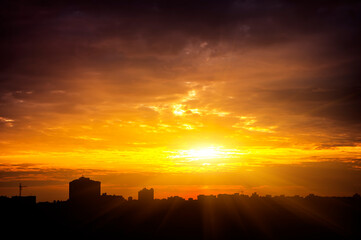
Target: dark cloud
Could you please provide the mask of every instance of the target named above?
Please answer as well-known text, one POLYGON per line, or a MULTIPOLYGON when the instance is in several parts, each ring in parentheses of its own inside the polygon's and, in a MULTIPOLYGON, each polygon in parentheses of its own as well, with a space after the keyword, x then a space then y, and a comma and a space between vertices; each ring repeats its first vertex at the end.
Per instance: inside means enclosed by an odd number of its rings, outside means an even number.
POLYGON ((230 50, 237 51, 253 47, 265 47, 282 44, 304 38, 309 35, 320 35, 325 37, 332 52, 342 52, 346 54, 354 54, 355 50, 359 50, 358 44, 359 40, 360 7, 357 2, 341 2, 319 1, 310 3, 278 1, 234 1, 107 1, 102 3, 90 1, 83 3, 57 3, 9 1, 2 13, 2 29, 5 36, 2 41, 2 49, 5 53, 2 65, 18 73, 42 75, 58 74, 70 72, 66 69, 87 67, 104 68, 121 67, 130 54, 143 55, 173 55, 179 53, 191 40, 207 41, 210 47, 223 42, 232 45, 230 50))
POLYGON ((0 187, 13 187, 18 185, 19 181, 29 184, 33 186, 44 186, 69 183, 68 182, 72 179, 85 174, 90 176, 99 175, 97 176, 110 172, 106 170, 88 169, 59 168, 42 165, 27 163, 23 163, 21 164, 0 164, 0 176, 1 182, 0 187))
MULTIPOLYGON (((219 58, 231 53, 241 58, 249 57, 248 53, 254 51, 268 51, 273 48, 277 51, 294 43, 293 49, 302 48, 304 52, 296 55, 288 54, 283 64, 286 68, 288 59, 294 60, 301 65, 308 63, 305 72, 288 79, 281 78, 279 84, 285 87, 298 83, 298 88, 310 85, 310 89, 296 89, 268 91, 261 89, 258 105, 267 105, 270 99, 283 109, 282 101, 288 101, 287 107, 298 109, 309 114, 347 122, 356 122, 360 115, 360 73, 359 69, 360 57, 360 3, 356 1, 248 1, 227 0, 223 1, 210 0, 184 1, 78 1, 74 2, 58 1, 3 1, 0 15, 2 37, 0 41, 1 55, 0 93, 1 97, 0 110, 5 117, 16 117, 14 111, 25 112, 28 107, 15 106, 13 101, 20 100, 39 103, 55 103, 51 108, 55 111, 78 111, 77 105, 92 104, 100 101, 105 96, 94 96, 90 98, 68 93, 82 93, 96 84, 91 80, 96 77, 102 84, 110 86, 103 91, 110 91, 109 96, 127 95, 117 100, 123 101, 148 97, 153 98, 161 95, 185 93, 188 89, 178 82, 178 78, 191 72, 197 72, 200 57, 206 50, 209 58, 219 58), (330 89, 324 92, 316 92, 311 89, 330 89), (50 94, 59 90, 68 94, 50 94), (30 91, 34 93, 24 94, 30 91)), ((241 83, 248 80, 240 77, 235 79, 237 85, 244 88, 241 83)), ((248 70, 246 66, 232 63, 232 68, 248 70)), ((275 82, 268 83, 266 78, 262 85, 267 88, 275 82)))

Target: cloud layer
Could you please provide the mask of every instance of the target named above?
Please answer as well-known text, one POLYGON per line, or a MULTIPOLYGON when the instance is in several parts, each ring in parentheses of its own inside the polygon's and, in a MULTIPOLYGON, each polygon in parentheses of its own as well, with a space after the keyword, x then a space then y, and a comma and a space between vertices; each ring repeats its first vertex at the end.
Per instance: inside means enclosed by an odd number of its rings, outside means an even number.
POLYGON ((79 1, 67 3, 63 1, 4 1, 0 13, 1 20, 0 59, 0 164, 42 164, 46 162, 60 168, 109 168, 123 166, 126 171, 139 171, 138 163, 148 172, 175 171, 174 162, 170 163, 165 153, 202 146, 217 146, 248 153, 247 164, 257 158, 257 163, 270 161, 277 164, 293 150, 300 153, 297 157, 289 159, 287 163, 299 163, 303 161, 324 161, 347 162, 351 159, 359 160, 361 133, 360 30, 361 6, 358 1, 240 1, 235 0, 157 1, 79 1), (76 155, 78 160, 71 160, 76 155))

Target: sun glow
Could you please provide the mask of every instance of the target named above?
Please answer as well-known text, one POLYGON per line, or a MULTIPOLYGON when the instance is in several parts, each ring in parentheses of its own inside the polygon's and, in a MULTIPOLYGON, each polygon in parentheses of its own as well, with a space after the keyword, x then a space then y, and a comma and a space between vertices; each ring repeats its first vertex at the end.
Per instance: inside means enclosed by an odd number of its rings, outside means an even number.
POLYGON ((198 148, 186 150, 178 150, 176 153, 175 151, 173 156, 170 157, 175 158, 177 158, 186 159, 191 161, 196 160, 204 160, 225 159, 230 158, 244 154, 239 151, 240 150, 230 149, 224 149, 221 147, 207 147, 205 148, 198 148))
POLYGON ((213 148, 214 147, 210 147, 208 148, 198 149, 194 149, 188 150, 188 156, 192 158, 198 158, 202 159, 206 158, 207 159, 212 158, 216 158, 222 153, 213 148))

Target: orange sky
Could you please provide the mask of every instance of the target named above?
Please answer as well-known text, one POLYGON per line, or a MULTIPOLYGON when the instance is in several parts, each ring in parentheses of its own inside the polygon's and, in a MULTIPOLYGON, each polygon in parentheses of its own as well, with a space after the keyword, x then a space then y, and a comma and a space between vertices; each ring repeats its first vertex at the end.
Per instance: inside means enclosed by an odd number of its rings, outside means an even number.
POLYGON ((82 175, 102 181, 102 192, 136 197, 137 191, 144 187, 154 187, 157 198, 175 195, 192 198, 201 193, 232 193, 236 192, 269 194, 304 195, 311 193, 326 195, 350 195, 361 190, 361 147, 359 57, 359 35, 358 26, 360 8, 351 3, 303 5, 271 2, 254 4, 236 1, 209 1, 204 8, 199 1, 190 1, 180 7, 174 3, 146 1, 142 4, 120 3, 99 5, 87 4, 53 4, 7 3, 7 11, 0 12, 4 23, 1 27, 6 36, 1 40, 2 66, 0 85, 0 195, 16 195, 19 182, 27 186, 23 193, 38 195, 38 201, 66 200, 68 182, 82 175))

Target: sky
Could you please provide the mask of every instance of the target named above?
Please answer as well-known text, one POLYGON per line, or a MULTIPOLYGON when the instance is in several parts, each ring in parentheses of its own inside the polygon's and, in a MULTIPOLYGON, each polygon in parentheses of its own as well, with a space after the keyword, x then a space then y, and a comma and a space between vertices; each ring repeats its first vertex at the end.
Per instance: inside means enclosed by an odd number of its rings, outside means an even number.
POLYGON ((22 191, 24 195, 36 195, 38 201, 66 200, 68 196, 68 182, 83 175, 102 182, 102 192, 137 198, 137 192, 144 187, 154 187, 156 199, 170 196, 195 197, 199 194, 242 193, 301 195, 313 194, 339 196, 361 193, 361 33, 361 3, 357 1, 280 1, 198 0, 68 1, 16 1, 2 1, 0 11, 0 129, 0 195, 12 196, 18 194, 18 183, 28 186, 22 191))

